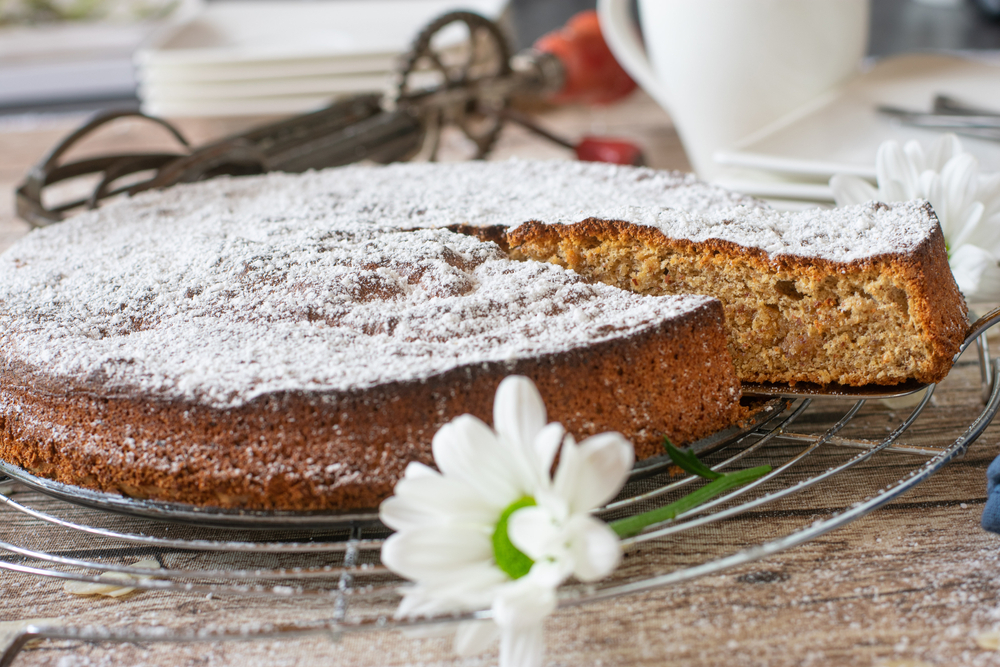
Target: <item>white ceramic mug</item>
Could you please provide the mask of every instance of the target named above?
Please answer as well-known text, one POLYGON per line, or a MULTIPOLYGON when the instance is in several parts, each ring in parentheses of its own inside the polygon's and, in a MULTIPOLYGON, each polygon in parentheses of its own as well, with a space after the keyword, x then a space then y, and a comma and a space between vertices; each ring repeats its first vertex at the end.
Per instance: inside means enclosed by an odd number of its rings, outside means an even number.
POLYGON ((598 10, 603 34, 614 55, 633 78, 671 115, 695 172, 709 180, 719 172, 712 158, 716 151, 730 149, 742 139, 767 126, 836 87, 857 71, 867 44, 869 13, 868 0, 639 0, 640 21, 646 47, 642 47, 629 10, 629 0, 598 0, 598 10))

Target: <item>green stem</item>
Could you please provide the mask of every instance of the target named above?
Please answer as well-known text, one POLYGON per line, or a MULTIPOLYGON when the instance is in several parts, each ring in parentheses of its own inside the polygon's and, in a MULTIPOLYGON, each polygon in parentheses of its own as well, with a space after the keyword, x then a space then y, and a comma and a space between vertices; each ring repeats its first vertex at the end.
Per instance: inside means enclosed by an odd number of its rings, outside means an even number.
POLYGON ((676 448, 667 437, 664 437, 664 445, 671 460, 678 466, 688 473, 710 480, 714 480, 723 477, 724 475, 711 469, 700 461, 693 451, 683 451, 676 448))
POLYGON ((622 538, 639 534, 647 526, 673 519, 680 514, 706 502, 724 492, 755 480, 769 473, 773 469, 768 464, 724 475, 674 502, 654 510, 612 522, 608 525, 622 538))

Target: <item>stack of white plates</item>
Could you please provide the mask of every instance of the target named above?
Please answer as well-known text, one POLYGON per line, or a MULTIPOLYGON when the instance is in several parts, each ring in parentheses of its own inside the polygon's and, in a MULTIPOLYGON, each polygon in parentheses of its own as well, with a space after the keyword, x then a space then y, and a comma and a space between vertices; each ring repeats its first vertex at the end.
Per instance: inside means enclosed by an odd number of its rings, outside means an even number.
POLYGON ((200 14, 155 36, 148 46, 136 52, 135 64, 144 113, 168 117, 292 114, 320 109, 339 97, 366 92, 383 92, 391 83, 400 55, 406 52, 420 29, 439 15, 460 7, 497 19, 506 5, 506 0, 222 0, 207 3, 200 14))

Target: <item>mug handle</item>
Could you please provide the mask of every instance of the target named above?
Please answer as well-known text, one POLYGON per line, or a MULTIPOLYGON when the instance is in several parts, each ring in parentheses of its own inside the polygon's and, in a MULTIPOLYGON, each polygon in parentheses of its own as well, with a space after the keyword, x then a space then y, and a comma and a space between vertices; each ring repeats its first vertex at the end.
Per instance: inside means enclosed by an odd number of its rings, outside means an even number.
POLYGON ((630 15, 629 0, 598 0, 597 9, 601 30, 607 44, 618 61, 634 80, 664 108, 670 109, 667 92, 651 67, 645 51, 640 42, 638 33, 630 15))

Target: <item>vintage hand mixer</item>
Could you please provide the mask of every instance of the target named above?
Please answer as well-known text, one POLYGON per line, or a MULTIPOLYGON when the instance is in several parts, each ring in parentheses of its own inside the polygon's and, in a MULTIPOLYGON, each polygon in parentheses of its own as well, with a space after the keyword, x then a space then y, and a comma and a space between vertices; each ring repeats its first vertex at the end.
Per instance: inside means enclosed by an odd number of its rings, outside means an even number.
POLYGON ((471 145, 471 158, 483 158, 491 150, 505 122, 513 122, 573 150, 582 159, 630 164, 642 161, 638 148, 628 142, 590 137, 574 144, 545 130, 511 105, 516 96, 557 102, 608 103, 631 92, 636 86, 613 58, 600 33, 594 12, 579 14, 564 29, 542 37, 534 47, 511 56, 507 40, 497 24, 477 14, 459 11, 446 14, 425 26, 401 60, 391 94, 366 94, 342 99, 321 110, 263 126, 193 149, 181 132, 168 121, 133 111, 112 111, 99 114, 60 142, 28 175, 16 192, 18 215, 35 227, 55 223, 80 206, 94 207, 104 198, 224 175, 248 175, 271 171, 300 172, 369 160, 380 163, 413 159, 436 160, 443 127, 457 127, 471 145), (110 121, 131 115, 164 126, 184 149, 171 152, 113 154, 64 163, 60 159, 83 138, 110 121), (99 173, 99 182, 88 197, 52 206, 43 204, 43 191, 54 183, 99 173), (465 28, 469 38, 462 45, 439 48, 439 36, 457 25, 465 28), (123 180, 153 171, 152 177, 122 185, 123 180))

